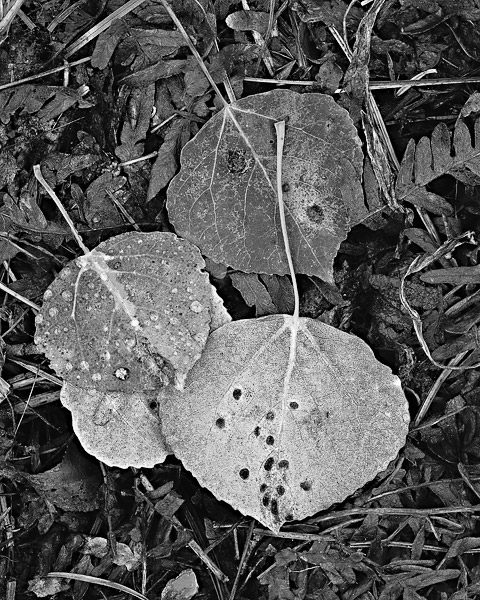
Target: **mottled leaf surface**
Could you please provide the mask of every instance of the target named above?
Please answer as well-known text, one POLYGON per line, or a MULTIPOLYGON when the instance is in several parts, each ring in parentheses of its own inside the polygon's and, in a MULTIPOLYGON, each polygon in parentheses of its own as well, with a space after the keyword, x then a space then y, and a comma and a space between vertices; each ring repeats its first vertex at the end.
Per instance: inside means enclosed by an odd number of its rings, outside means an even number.
POLYGON ((56 372, 68 382, 80 388, 94 388, 100 392, 115 392, 130 393, 140 390, 156 389, 172 380, 180 388, 188 371, 201 354, 211 327, 212 316, 222 325, 228 318, 205 273, 200 271, 205 265, 197 248, 171 233, 141 233, 133 232, 117 236, 101 244, 87 255, 77 258, 66 266, 45 293, 42 309, 36 319, 36 343, 47 356, 56 372))
POLYGON ((170 452, 165 444, 155 398, 156 392, 137 391, 132 393, 116 392, 101 392, 93 388, 89 389, 80 388, 65 382, 61 392, 60 398, 63 405, 71 411, 73 428, 83 448, 102 462, 112 467, 127 468, 131 467, 150 468, 163 461, 170 452))
POLYGON ((302 519, 343 500, 385 468, 404 444, 409 420, 408 407, 398 377, 376 360, 370 348, 361 340, 315 320, 284 315, 276 315, 254 320, 245 320, 228 323, 211 334, 201 358, 188 374, 184 392, 169 387, 160 391, 159 400, 163 430, 167 441, 175 454, 200 482, 218 497, 276 532, 285 521, 302 519))
POLYGON ((168 212, 178 234, 197 245, 205 255, 241 271, 282 275, 289 272, 281 233, 276 188, 276 139, 274 122, 287 119, 282 174, 288 233, 296 272, 318 276, 332 282, 332 264, 340 244, 352 226, 363 220, 368 213, 364 204, 361 183, 363 158, 360 141, 348 113, 336 104, 330 96, 319 94, 298 94, 284 89, 241 99, 225 108, 212 118, 184 148, 181 155, 181 169, 168 188, 168 212))

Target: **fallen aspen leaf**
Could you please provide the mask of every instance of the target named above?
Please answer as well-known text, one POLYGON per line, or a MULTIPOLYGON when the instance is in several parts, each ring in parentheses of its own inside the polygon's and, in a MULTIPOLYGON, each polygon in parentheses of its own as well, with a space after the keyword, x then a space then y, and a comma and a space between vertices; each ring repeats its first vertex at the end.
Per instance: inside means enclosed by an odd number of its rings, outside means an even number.
POLYGON ((205 255, 217 262, 225 263, 240 271, 281 275, 289 272, 282 238, 276 188, 276 137, 274 123, 285 118, 288 122, 284 153, 282 178, 288 231, 296 272, 317 276, 332 283, 333 259, 350 229, 368 216, 361 184, 363 161, 360 140, 349 114, 329 96, 320 94, 299 94, 286 90, 276 90, 240 99, 217 113, 183 149, 181 156, 181 169, 168 188, 168 213, 177 233, 197 245, 205 255))
POLYGON ((314 320, 283 315, 275 315, 253 320, 244 320, 228 323, 210 335, 201 358, 188 374, 184 391, 180 393, 171 386, 161 390, 158 398, 163 432, 174 453, 203 485, 244 514, 251 516, 273 531, 278 531, 284 522, 302 519, 343 500, 387 467, 404 444, 409 420, 408 406, 398 377, 376 360, 370 348, 360 339, 314 320))
POLYGON ((107 392, 133 393, 139 390, 156 389, 172 381, 181 389, 187 372, 200 356, 211 328, 212 316, 216 320, 215 327, 224 323, 228 316, 202 268, 205 264, 197 248, 171 233, 142 233, 132 232, 113 237, 87 254, 74 260, 66 266, 45 293, 41 312, 37 315, 35 342, 47 356, 58 375, 77 387, 107 392))

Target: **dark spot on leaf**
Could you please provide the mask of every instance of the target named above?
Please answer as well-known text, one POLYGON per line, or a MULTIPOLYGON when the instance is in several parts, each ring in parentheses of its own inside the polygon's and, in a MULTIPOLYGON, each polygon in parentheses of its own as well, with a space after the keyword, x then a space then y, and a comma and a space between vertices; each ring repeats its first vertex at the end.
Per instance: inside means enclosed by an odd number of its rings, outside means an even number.
POLYGON ((286 515, 285 518, 286 521, 292 521, 293 519, 293 515, 289 513, 289 514, 286 515))
POLYGON ((130 376, 130 372, 128 368, 122 367, 115 370, 114 374, 117 379, 124 381, 128 380, 130 376))
POLYGON ((262 503, 266 508, 269 505, 270 501, 270 496, 267 494, 265 494, 262 499, 262 503))
POLYGON ((283 468, 288 469, 289 467, 289 461, 284 459, 279 461, 278 466, 279 468, 283 468))
POLYGON ((299 406, 297 402, 293 401, 289 403, 290 407, 290 408, 296 410, 294 409, 298 409, 299 406))
POLYGON ((242 394, 242 391, 239 389, 237 388, 233 390, 233 397, 235 400, 239 400, 242 394))
POLYGON ((260 492, 262 493, 266 491, 268 486, 264 483, 260 485, 260 492))
POLYGON ((155 411, 158 409, 158 403, 154 400, 153 400, 149 402, 149 406, 150 410, 155 411))
POLYGON ((276 499, 272 499, 270 507, 271 513, 275 516, 279 515, 278 514, 278 503, 276 499))
POLYGON ((227 167, 230 173, 235 174, 242 174, 247 170, 248 166, 248 161, 246 157, 246 150, 228 150, 226 159, 227 161, 227 167))
POLYGON ((315 223, 322 223, 323 221, 324 212, 322 208, 318 205, 312 205, 307 208, 307 215, 309 219, 315 223))
POLYGON ((216 421, 216 425, 219 429, 223 429, 225 426, 225 419, 223 418, 218 418, 216 421))
POLYGON ((260 434, 260 427, 258 426, 257 427, 256 426, 254 430, 254 434, 257 438, 260 434))
POLYGON ((282 485, 278 485, 276 488, 277 494, 280 496, 284 495, 285 491, 285 489, 282 485))
POLYGON ((326 418, 329 418, 330 416, 330 415, 329 411, 326 411, 326 418))
POLYGON ((269 420, 273 420, 275 415, 273 411, 268 411, 266 415, 266 419, 269 420))
POLYGON ((282 190, 285 194, 286 193, 290 191, 290 185, 286 182, 282 184, 282 190))
POLYGON ((264 469, 268 471, 270 471, 272 468, 274 464, 274 461, 273 457, 270 457, 265 461, 264 465, 264 469))
POLYGON ((305 481, 300 484, 301 489, 302 489, 305 491, 309 491, 311 488, 311 484, 309 481, 305 481))
POLYGON ((272 146, 275 142, 275 140, 271 139, 270 138, 269 142, 272 146))
POLYGON ((266 440, 266 444, 269 445, 273 445, 274 443, 274 437, 272 436, 267 436, 266 440))
POLYGON ((245 480, 249 478, 249 469, 245 468, 244 468, 239 471, 239 475, 241 479, 245 480))

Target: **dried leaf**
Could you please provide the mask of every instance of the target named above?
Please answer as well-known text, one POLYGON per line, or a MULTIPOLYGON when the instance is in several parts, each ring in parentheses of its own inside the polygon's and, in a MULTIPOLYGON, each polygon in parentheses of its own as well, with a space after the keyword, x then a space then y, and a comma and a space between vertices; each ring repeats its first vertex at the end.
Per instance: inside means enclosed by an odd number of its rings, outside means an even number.
POLYGON ((435 585, 450 579, 455 579, 459 577, 460 573, 459 569, 442 569, 429 573, 425 573, 412 577, 403 583, 409 588, 416 590, 429 586, 435 585))
POLYGON ((66 511, 73 511, 88 512, 99 508, 97 493, 102 481, 102 475, 97 463, 85 454, 75 440, 70 443, 62 460, 56 467, 38 474, 29 475, 29 480, 38 492, 40 493, 56 506, 66 511))
POLYGON ((94 51, 91 58, 91 63, 94 68, 101 69, 105 69, 107 66, 117 46, 127 31, 124 21, 120 18, 113 21, 107 29, 99 35, 96 41, 94 51))
POLYGON ((19 109, 30 114, 35 114, 45 122, 60 115, 76 103, 80 101, 79 108, 91 107, 91 105, 83 101, 79 91, 63 87, 28 84, 0 92, 0 121, 6 124, 14 112, 19 109))
POLYGON ((24 193, 18 200, 13 198, 7 194, 1 194, 3 205, 0 210, 0 230, 6 233, 10 233, 18 231, 31 233, 50 234, 54 233, 62 236, 66 234, 65 228, 53 222, 47 220, 35 200, 34 196, 24 193))
POLYGON ((344 499, 386 467, 404 443, 409 419, 407 402, 402 392, 399 379, 386 367, 376 361, 370 348, 360 339, 313 320, 301 318, 296 332, 294 316, 277 315, 229 323, 211 334, 201 358, 187 376, 185 390, 181 393, 170 387, 160 391, 159 404, 164 434, 174 453, 205 487, 243 513, 252 516, 274 531, 278 531, 284 522, 306 517, 344 499))
POLYGON ((377 17, 386 0, 374 0, 358 26, 353 52, 350 60, 350 64, 344 77, 343 83, 350 105, 350 113, 355 122, 360 118, 362 106, 368 92, 369 73, 370 51, 371 40, 373 28, 377 17))
POLYGON ((267 32, 269 20, 269 14, 265 12, 250 10, 242 10, 230 13, 225 20, 227 26, 236 31, 255 31, 263 35, 267 32))
POLYGON ((291 281, 287 276, 269 275, 261 275, 261 280, 266 286, 270 296, 277 310, 275 312, 278 314, 291 314, 294 310, 294 300, 293 287, 291 281))
POLYGON ((75 386, 88 389, 93 387, 99 392, 133 393, 139 390, 154 389, 171 379, 181 388, 186 373, 200 356, 210 329, 214 300, 207 274, 201 272, 204 262, 197 249, 187 242, 170 233, 132 233, 117 236, 101 244, 87 255, 78 258, 67 265, 45 293, 42 309, 36 319, 37 328, 35 341, 50 359, 52 366, 60 376, 75 386))
POLYGON ((174 75, 181 73, 185 67, 186 60, 160 60, 155 64, 140 70, 127 76, 122 79, 122 82, 131 86, 143 86, 174 75))
POLYGON ((144 141, 150 124, 155 92, 155 86, 152 84, 142 88, 135 88, 132 92, 129 100, 134 108, 135 113, 135 117, 132 121, 126 120, 123 126, 121 136, 121 144, 115 150, 116 155, 123 161, 134 159, 142 155, 144 146, 143 141, 144 141))
POLYGON ((473 141, 469 130, 464 120, 458 119, 452 137, 445 123, 439 124, 434 130, 430 138, 422 137, 416 145, 414 140, 410 140, 401 163, 396 185, 396 193, 399 200, 407 201, 413 204, 427 209, 435 214, 441 214, 449 215, 453 213, 453 207, 440 196, 427 191, 426 186, 434 180, 444 175, 450 175, 467 185, 480 185, 480 156, 478 150, 480 143, 480 118, 475 122, 473 141))
POLYGON ((249 274, 238 272, 233 272, 230 275, 233 286, 240 292, 246 304, 251 307, 255 305, 256 315, 258 317, 270 314, 275 314, 279 312, 273 303, 269 293, 260 280, 257 274, 249 274))
POLYGON ((189 600, 197 594, 199 588, 195 574, 192 569, 186 569, 180 573, 177 577, 168 581, 161 593, 161 600, 189 600))
POLYGON ((123 189, 126 183, 126 178, 122 176, 113 174, 111 171, 106 171, 94 180, 88 187, 86 191, 86 200, 83 204, 83 215, 87 223, 92 229, 114 227, 123 224, 124 220, 112 201, 111 196, 123 189))
POLYGON ((332 263, 340 244, 352 226, 362 221, 368 214, 363 199, 361 180, 363 160, 359 139, 349 115, 328 96, 319 94, 299 94, 285 90, 276 90, 244 98, 225 108, 212 118, 184 148, 181 155, 182 170, 173 180, 168 190, 168 212, 177 232, 200 247, 204 255, 244 272, 287 274, 288 268, 281 234, 276 192, 276 168, 275 121, 288 118, 283 165, 284 190, 288 231, 296 272, 316 275, 332 282, 332 263))
POLYGON ((180 149, 184 144, 190 135, 190 127, 186 120, 182 119, 176 121, 168 131, 165 136, 164 141, 158 152, 155 162, 152 168, 147 196, 147 202, 151 201, 164 187, 166 187, 176 173, 178 166, 178 157, 180 149))
POLYGON ((11 152, 7 150, 0 151, 0 189, 5 187, 12 183, 19 169, 18 169, 16 160, 14 156, 11 152))
POLYGON ((122 47, 128 44, 137 55, 131 66, 132 71, 136 72, 138 70, 149 66, 166 56, 171 55, 178 51, 180 47, 185 45, 185 41, 181 33, 175 30, 135 28, 129 29, 129 35, 121 44, 119 50, 126 49, 122 47))

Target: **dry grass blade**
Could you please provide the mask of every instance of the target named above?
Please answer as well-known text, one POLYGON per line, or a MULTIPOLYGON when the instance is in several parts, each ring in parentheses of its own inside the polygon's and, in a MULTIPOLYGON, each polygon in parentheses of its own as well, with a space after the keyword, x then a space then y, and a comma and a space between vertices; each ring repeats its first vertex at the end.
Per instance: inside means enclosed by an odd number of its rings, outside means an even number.
MULTIPOLYGON (((8 30, 13 20, 20 10, 25 1, 26 0, 15 0, 12 2, 7 2, 6 5, 7 5, 6 12, 3 8, 0 23, 0 41, 4 40, 8 34, 8 30)), ((2 4, 3 7, 3 1, 2 4)))
POLYGON ((79 581, 111 588, 139 599, 140 600, 149 600, 146 596, 121 584, 114 582, 105 579, 82 574, 61 572, 51 572, 44 576, 48 578, 60 578, 73 579, 79 581))
POLYGON ((459 371, 478 368, 480 363, 466 366, 454 366, 454 360, 449 364, 443 365, 437 362, 433 357, 423 335, 423 326, 421 318, 419 314, 415 309, 411 307, 406 298, 405 291, 405 283, 407 278, 411 275, 419 272, 443 256, 450 253, 457 247, 469 240, 472 236, 472 232, 467 232, 456 238, 448 240, 435 252, 431 255, 424 256, 422 255, 416 257, 401 278, 400 291, 400 299, 402 304, 412 319, 415 332, 422 348, 430 361, 438 368, 459 371))
POLYGON ((0 91, 18 86, 56 73, 62 71, 64 71, 78 65, 83 64, 89 61, 91 57, 86 57, 70 63, 67 63, 61 66, 57 67, 51 69, 38 74, 34 75, 15 81, 6 84, 0 85, 0 91))
POLYGON ((109 28, 113 21, 124 17, 130 12, 142 4, 146 0, 130 0, 116 10, 102 21, 85 33, 65 51, 65 58, 69 57, 109 28))
POLYGON ((85 246, 81 237, 67 212, 60 201, 58 197, 50 186, 46 181, 43 176, 41 172, 40 165, 35 165, 33 168, 34 175, 42 186, 52 199, 72 231, 72 233, 77 242, 79 246, 86 255, 90 253, 89 249, 85 246))

